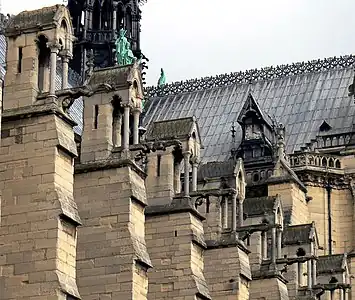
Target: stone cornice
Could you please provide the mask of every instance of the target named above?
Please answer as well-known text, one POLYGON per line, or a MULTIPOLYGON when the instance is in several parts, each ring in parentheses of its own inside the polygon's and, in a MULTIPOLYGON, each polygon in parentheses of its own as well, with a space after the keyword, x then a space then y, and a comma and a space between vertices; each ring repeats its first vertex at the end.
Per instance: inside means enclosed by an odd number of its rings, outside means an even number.
POLYGON ((146 178, 147 174, 135 163, 130 159, 121 159, 107 158, 109 159, 98 161, 96 161, 84 163, 80 163, 75 166, 75 174, 79 174, 83 173, 92 172, 100 170, 105 170, 115 168, 130 167, 135 171, 144 179, 146 178))
POLYGON ((63 111, 54 103, 49 104, 35 105, 24 107, 4 110, 2 113, 2 121, 4 122, 15 121, 21 119, 35 117, 54 114, 56 115, 68 123, 73 127, 77 125, 77 123, 71 119, 71 117, 63 111))
POLYGON ((289 182, 297 184, 298 187, 305 193, 307 193, 307 189, 303 183, 299 180, 291 176, 281 176, 277 177, 271 177, 266 180, 266 183, 269 184, 276 184, 289 183, 289 182))
POLYGON ((162 215, 166 215, 189 212, 190 213, 203 222, 206 218, 200 214, 195 208, 190 197, 185 197, 183 198, 175 198, 170 204, 162 205, 158 205, 150 206, 146 207, 145 212, 146 217, 162 215))

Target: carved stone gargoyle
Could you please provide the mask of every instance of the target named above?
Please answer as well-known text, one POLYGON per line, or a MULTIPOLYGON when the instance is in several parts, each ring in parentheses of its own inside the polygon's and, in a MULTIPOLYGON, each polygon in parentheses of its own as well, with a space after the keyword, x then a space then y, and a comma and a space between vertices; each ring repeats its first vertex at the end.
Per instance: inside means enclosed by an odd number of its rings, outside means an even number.
POLYGON ((58 100, 58 104, 62 109, 66 114, 76 99, 81 98, 79 97, 84 96, 89 97, 94 94, 94 90, 91 87, 87 86, 79 86, 81 87, 77 87, 69 89, 62 90, 57 92, 56 95, 58 97, 57 102, 58 100))

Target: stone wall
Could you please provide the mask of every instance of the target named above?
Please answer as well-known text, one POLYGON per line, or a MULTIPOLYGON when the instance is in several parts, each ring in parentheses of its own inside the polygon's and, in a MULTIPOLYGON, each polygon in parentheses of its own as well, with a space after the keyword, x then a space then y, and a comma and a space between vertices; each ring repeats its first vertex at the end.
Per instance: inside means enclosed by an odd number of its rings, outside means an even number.
MULTIPOLYGON (((145 247, 145 223, 144 210, 146 198, 143 178, 138 175, 132 166, 127 165, 119 168, 112 168, 105 170, 98 170, 85 173, 78 172, 75 176, 75 196, 84 225, 78 230, 78 285, 82 296, 86 299, 97 299, 101 298, 114 299, 146 299, 148 286, 147 279, 147 270, 150 266, 150 259, 145 247)), ((82 170, 86 169, 84 165, 82 170)))
POLYGON ((210 299, 209 293, 204 276, 204 258, 203 254, 205 249, 203 234, 203 228, 201 220, 199 216, 190 212, 182 210, 170 214, 166 211, 163 215, 155 215, 156 208, 152 207, 147 211, 146 230, 146 236, 147 246, 154 268, 148 272, 149 286, 148 299, 196 299, 210 299))
POLYGON ((66 294, 79 296, 76 285, 76 227, 80 222, 75 204, 73 200, 73 158, 76 151, 72 126, 68 124, 62 119, 53 114, 34 117, 22 118, 13 111, 5 111, 2 126, 2 141, 0 163, 0 168, 2 175, 2 189, 0 238, 1 242, 0 253, 1 260, 0 267, 2 273, 0 288, 1 299, 18 299, 22 297, 54 297, 50 299, 62 299, 66 294))
POLYGON ((309 222, 309 213, 306 201, 306 195, 304 191, 295 183, 291 182, 286 182, 279 184, 270 184, 268 187, 268 192, 269 196, 273 196, 277 195, 277 194, 281 196, 283 206, 283 210, 291 215, 290 218, 290 224, 294 225, 301 224, 309 222))

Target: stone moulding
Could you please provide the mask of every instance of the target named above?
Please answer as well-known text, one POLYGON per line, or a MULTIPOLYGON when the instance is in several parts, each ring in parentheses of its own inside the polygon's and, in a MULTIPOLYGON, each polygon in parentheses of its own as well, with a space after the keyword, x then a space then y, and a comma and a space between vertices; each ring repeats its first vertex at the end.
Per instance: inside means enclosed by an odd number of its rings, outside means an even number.
POLYGON ((194 79, 167 84, 160 87, 152 86, 145 89, 146 98, 173 95, 198 91, 226 86, 234 84, 252 83, 260 81, 270 80, 295 75, 312 73, 337 68, 343 68, 353 66, 355 63, 355 55, 345 55, 347 56, 334 57, 290 64, 285 65, 273 66, 260 69, 253 69, 245 71, 237 72, 198 79, 194 79))
POLYGON ((75 174, 79 174, 84 173, 110 169, 114 168, 129 167, 130 167, 135 171, 144 179, 146 178, 147 174, 136 164, 131 160, 129 159, 107 159, 107 160, 91 162, 83 164, 84 163, 82 163, 75 165, 75 174))
POLYGON ((185 197, 183 198, 175 198, 170 204, 162 205, 147 206, 145 210, 145 215, 150 217, 151 216, 155 216, 173 214, 179 213, 188 212, 192 214, 196 217, 202 221, 206 218, 202 216, 195 208, 190 197, 185 197))
POLYGON ((27 106, 29 107, 18 108, 5 110, 4 110, 2 114, 2 118, 4 122, 9 121, 21 119, 46 115, 50 114, 54 114, 62 119, 67 122, 73 127, 77 125, 77 123, 71 119, 71 117, 59 108, 57 104, 53 103, 48 104, 38 105, 27 106))

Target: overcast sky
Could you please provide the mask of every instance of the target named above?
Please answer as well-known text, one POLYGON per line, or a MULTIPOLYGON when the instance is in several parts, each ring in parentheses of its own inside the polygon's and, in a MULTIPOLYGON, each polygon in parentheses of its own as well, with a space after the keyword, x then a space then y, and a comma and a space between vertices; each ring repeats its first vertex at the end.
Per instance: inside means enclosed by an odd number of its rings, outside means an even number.
MULTIPOLYGON (((143 7, 141 48, 150 61, 147 73, 147 83, 155 85, 159 77, 161 66, 165 71, 168 82, 176 81, 269 66, 328 57, 352 54, 355 50, 355 20, 352 15, 355 10, 355 1, 349 0, 221 0, 149 0, 143 7)), ((21 6, 17 4, 19 0, 2 0, 2 13, 17 13, 23 10, 35 9, 42 6, 63 3, 59 0, 49 0, 21 1, 21 6)))

